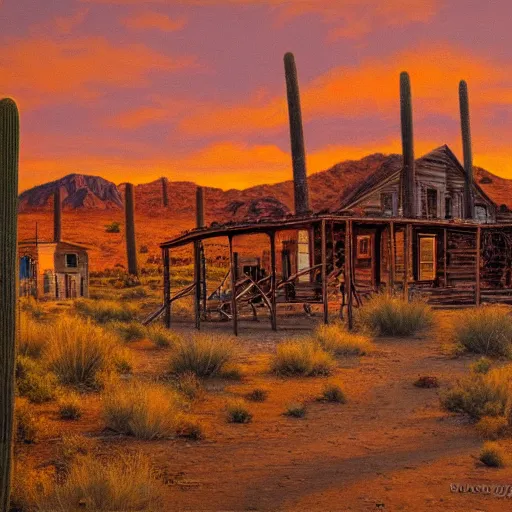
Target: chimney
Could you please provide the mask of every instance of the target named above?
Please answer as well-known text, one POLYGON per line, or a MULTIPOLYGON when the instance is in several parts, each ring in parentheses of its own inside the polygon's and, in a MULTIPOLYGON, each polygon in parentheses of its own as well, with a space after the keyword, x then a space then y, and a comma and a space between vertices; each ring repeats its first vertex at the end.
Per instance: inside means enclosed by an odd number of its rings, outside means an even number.
POLYGON ((473 182, 473 171, 472 152, 469 107, 467 83, 463 80, 459 84, 459 97, 462 139, 465 176, 464 193, 464 210, 463 215, 465 219, 474 219, 473 182))
POLYGON ((137 276, 138 274, 135 228, 135 217, 134 212, 135 208, 134 187, 132 183, 127 183, 125 189, 125 222, 126 240, 127 256, 128 270, 129 274, 137 276))
POLYGON ((54 193, 54 242, 61 242, 61 192, 59 186, 54 193))
POLYGON ((202 228, 205 226, 204 213, 204 192, 203 187, 198 186, 196 189, 196 228, 202 228))
POLYGON ((285 72, 287 93, 292 159, 294 183, 294 195, 295 213, 298 215, 304 215, 308 213, 309 209, 308 186, 306 171, 305 151, 299 90, 296 66, 294 57, 292 53, 287 53, 284 57, 285 72))
POLYGON ((415 218, 417 213, 416 206, 416 193, 414 151, 413 144, 413 131, 412 108, 410 78, 407 72, 400 73, 400 96, 401 118, 401 128, 403 161, 403 167, 401 179, 401 202, 403 217, 410 218, 415 218))
POLYGON ((161 178, 162 188, 162 197, 163 207, 167 208, 168 204, 168 182, 167 178, 163 177, 161 178))

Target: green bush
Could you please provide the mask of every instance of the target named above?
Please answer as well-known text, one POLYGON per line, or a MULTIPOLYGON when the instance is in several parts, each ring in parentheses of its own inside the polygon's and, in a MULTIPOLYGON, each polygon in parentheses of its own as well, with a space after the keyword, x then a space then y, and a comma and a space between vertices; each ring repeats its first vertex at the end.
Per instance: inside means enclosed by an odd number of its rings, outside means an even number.
POLYGON ((492 364, 492 363, 489 359, 485 357, 481 357, 480 359, 471 364, 471 370, 475 373, 481 373, 483 374, 488 373, 491 368, 492 364))
POLYGON ((57 392, 57 377, 52 373, 47 371, 40 363, 25 356, 18 356, 16 363, 16 386, 19 396, 26 397, 30 402, 39 404, 53 400, 56 396, 57 392))
POLYGON ((512 318, 504 308, 497 306, 483 306, 461 314, 455 323, 455 334, 457 342, 466 349, 466 351, 493 357, 512 357, 512 318))
POLYGON ((305 417, 307 412, 307 408, 305 404, 303 403, 293 403, 288 405, 286 411, 285 409, 284 415, 287 416, 295 418, 303 418, 305 417))
POLYGON ((271 368, 273 372, 282 375, 297 375, 308 376, 327 375, 331 374, 335 366, 335 362, 331 354, 325 351, 318 343, 306 339, 304 340, 295 340, 282 342, 277 346, 276 353, 271 363, 271 368))
POLYGON ((419 300, 406 301, 401 298, 380 294, 373 297, 365 304, 361 310, 360 317, 362 324, 381 336, 392 336, 403 337, 410 336, 430 326, 433 321, 433 316, 431 308, 424 302, 419 300))
POLYGON ((120 223, 115 221, 105 226, 105 232, 110 233, 120 233, 120 223))

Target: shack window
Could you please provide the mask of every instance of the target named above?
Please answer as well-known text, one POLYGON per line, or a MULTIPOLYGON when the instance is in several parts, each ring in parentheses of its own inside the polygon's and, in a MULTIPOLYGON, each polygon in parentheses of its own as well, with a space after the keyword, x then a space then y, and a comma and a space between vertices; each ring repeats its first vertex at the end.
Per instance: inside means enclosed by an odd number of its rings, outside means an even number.
POLYGON ((453 201, 451 197, 446 197, 445 200, 445 218, 448 219, 452 219, 453 217, 453 201))
POLYGON ((371 258, 371 237, 368 235, 361 235, 357 237, 357 259, 364 259, 371 258))
POLYGON ((383 215, 388 216, 393 216, 394 212, 393 211, 393 197, 392 193, 382 193, 381 196, 381 208, 383 215))
POLYGON ((436 275, 436 237, 432 235, 419 235, 419 277, 419 281, 427 281, 434 280, 436 275))
POLYGON ((78 255, 75 253, 69 253, 65 254, 65 266, 68 268, 77 268, 78 264, 78 255))
POLYGON ((427 218, 438 218, 437 199, 438 193, 436 189, 430 188, 427 191, 427 218))

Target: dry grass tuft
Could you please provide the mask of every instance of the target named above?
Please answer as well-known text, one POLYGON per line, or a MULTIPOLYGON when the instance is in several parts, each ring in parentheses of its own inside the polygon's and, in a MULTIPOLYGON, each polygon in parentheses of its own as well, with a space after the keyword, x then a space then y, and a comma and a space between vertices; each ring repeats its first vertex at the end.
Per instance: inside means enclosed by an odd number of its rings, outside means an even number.
POLYGON ((507 465, 508 461, 507 455, 503 449, 496 443, 492 442, 486 442, 483 447, 481 452, 479 456, 479 460, 488 467, 492 467, 501 468, 507 465))
POLYGON ((512 366, 492 370, 485 374, 472 374, 464 379, 460 380, 454 387, 441 395, 441 402, 444 408, 450 411, 465 413, 476 419, 480 419, 484 416, 502 416, 505 412, 508 400, 512 393, 512 366))
POLYGON ((148 327, 147 331, 147 335, 150 340, 159 348, 166 348, 173 347, 183 341, 182 337, 176 332, 172 330, 168 329, 162 325, 156 324, 148 327))
POLYGON ((481 358, 471 364, 471 370, 475 373, 480 373, 484 374, 488 373, 492 366, 492 361, 485 357, 481 357, 481 358))
POLYGON ((303 418, 306 416, 307 412, 307 407, 305 403, 292 403, 287 406, 287 407, 284 413, 283 414, 290 417, 297 418, 303 418))
POLYGON ((184 395, 187 399, 192 400, 198 400, 203 398, 205 394, 205 390, 202 381, 198 378, 196 374, 192 372, 185 372, 185 373, 177 375, 174 381, 175 386, 178 391, 184 395))
POLYGON ((438 388, 439 386, 439 382, 436 376, 421 376, 414 382, 414 386, 420 388, 424 388, 428 389, 433 388, 438 388))
POLYGON ((181 412, 180 402, 176 394, 162 386, 132 381, 115 384, 106 389, 103 395, 103 413, 107 427, 117 432, 148 440, 172 437, 175 433, 181 412))
POLYGON ((109 323, 109 327, 113 329, 124 341, 128 342, 132 342, 141 340, 146 337, 146 329, 140 322, 134 321, 124 323, 117 321, 110 324, 109 323))
POLYGON ((247 407, 245 402, 240 399, 233 399, 226 405, 226 409, 227 421, 231 423, 236 423, 243 424, 251 422, 253 416, 247 407))
POLYGON ((42 430, 44 429, 45 425, 41 418, 35 414, 33 410, 26 403, 17 401, 15 409, 15 441, 18 443, 24 443, 29 444, 36 443, 39 439, 42 430))
POLYGON ((456 341, 465 348, 466 351, 493 357, 512 357, 512 317, 508 314, 508 310, 498 306, 484 306, 470 311, 461 313, 455 324, 455 331, 456 341))
POLYGON ((119 303, 114 301, 102 300, 95 300, 81 299, 76 301, 75 302, 75 307, 79 314, 83 316, 91 319, 98 323, 104 323, 116 321, 121 322, 130 322, 136 319, 138 308, 133 304, 129 304, 125 302, 119 303))
POLYGON ((183 416, 180 420, 177 426, 176 432, 178 436, 184 438, 194 440, 200 440, 205 438, 205 428, 202 422, 194 418, 183 416))
POLYGON ((335 366, 335 362, 331 354, 327 353, 318 343, 305 339, 303 340, 295 340, 282 342, 277 347, 276 353, 272 361, 271 366, 272 371, 281 375, 297 375, 308 376, 327 375, 331 374, 335 366))
POLYGON ((83 412, 80 398, 78 394, 74 393, 69 393, 64 397, 59 400, 59 415, 61 419, 66 420, 76 420, 81 417, 83 412))
POLYGON ((345 404, 347 400, 345 395, 342 389, 341 385, 335 382, 330 382, 324 385, 322 392, 318 400, 325 402, 345 404))
POLYGON ((267 400, 268 396, 268 391, 264 389, 260 388, 255 388, 250 392, 245 395, 245 399, 255 402, 263 402, 267 400))
POLYGON ((202 378, 213 377, 222 377, 226 370, 233 367, 233 360, 236 354, 236 345, 231 339, 220 336, 215 336, 204 334, 199 334, 188 340, 183 339, 177 342, 169 362, 169 373, 177 375, 185 373, 193 373, 198 377, 202 378))
POLYGON ((364 355, 370 352, 373 347, 369 338, 363 335, 350 333, 341 325, 336 323, 329 325, 321 325, 315 330, 314 337, 325 350, 337 356, 341 356, 364 355))
POLYGON ((34 358, 39 358, 41 355, 47 342, 46 329, 44 325, 37 321, 29 314, 25 312, 21 312, 20 317, 19 334, 17 340, 17 354, 34 358))
POLYGON ((19 396, 26 397, 30 402, 39 404, 50 401, 56 398, 58 390, 57 379, 53 373, 49 372, 42 366, 40 362, 24 356, 18 356, 16 362, 16 388, 19 396))
POLYGON ((111 333, 94 324, 89 320, 82 320, 78 318, 65 316, 58 319, 49 329, 49 341, 44 354, 47 365, 57 376, 60 382, 65 385, 72 385, 87 388, 97 388, 102 386, 102 374, 111 370, 115 367, 120 350, 117 338, 111 333))
POLYGON ((414 300, 409 302, 397 297, 393 297, 383 294, 373 296, 361 309, 360 318, 362 324, 373 331, 378 335, 383 336, 391 336, 404 337, 413 335, 422 330, 432 325, 433 321, 433 314, 431 309, 425 302, 418 300, 414 300))
POLYGON ((494 417, 489 416, 485 416, 480 419, 476 425, 477 432, 485 439, 496 440, 502 437, 507 434, 509 426, 506 418, 502 416, 494 417))

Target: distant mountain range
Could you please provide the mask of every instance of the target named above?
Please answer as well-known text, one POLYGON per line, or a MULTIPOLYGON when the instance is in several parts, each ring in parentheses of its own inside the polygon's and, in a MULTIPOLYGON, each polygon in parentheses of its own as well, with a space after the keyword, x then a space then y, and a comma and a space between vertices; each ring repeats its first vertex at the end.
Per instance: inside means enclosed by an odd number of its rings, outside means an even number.
MULTIPOLYGON (((23 192, 19 198, 19 209, 21 213, 50 210, 53 204, 53 193, 59 186, 64 209, 107 210, 122 210, 123 204, 124 184, 117 185, 101 177, 79 174, 69 174, 61 179, 40 185, 23 192)), ((209 187, 205 187, 205 207, 207 217, 216 219, 220 221, 245 219, 266 216, 282 216, 293 210, 293 185, 292 180, 271 185, 260 185, 242 190, 233 189, 225 190, 209 187)), ((339 208, 341 197, 346 190, 362 182, 388 159, 397 158, 397 155, 385 155, 376 153, 355 161, 346 161, 335 165, 329 169, 309 176, 310 202, 313 211, 333 211, 339 208)), ((169 202, 168 207, 163 208, 162 191, 162 180, 157 180, 149 183, 137 185, 135 191, 137 210, 151 216, 168 215, 172 213, 181 214, 193 213, 196 183, 167 181, 169 202)), ((475 178, 486 193, 499 205, 504 204, 512 210, 512 180, 501 178, 481 168, 475 167, 475 178)))

